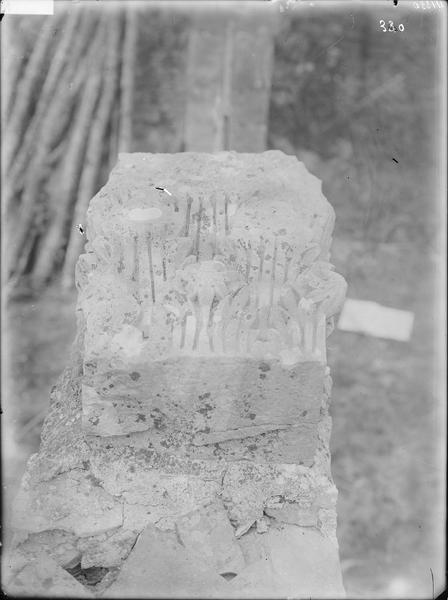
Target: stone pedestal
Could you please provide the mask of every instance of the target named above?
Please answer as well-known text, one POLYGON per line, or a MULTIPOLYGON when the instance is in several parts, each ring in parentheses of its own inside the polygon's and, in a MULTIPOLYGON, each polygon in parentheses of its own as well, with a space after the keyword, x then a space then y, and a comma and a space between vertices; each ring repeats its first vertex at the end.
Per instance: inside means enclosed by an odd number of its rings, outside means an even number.
POLYGON ((165 597, 261 598, 344 597, 336 537, 336 490, 330 474, 329 440, 331 425, 328 409, 331 380, 326 362, 326 337, 345 294, 346 283, 328 261, 335 213, 322 195, 320 182, 293 158, 274 150, 260 154, 124 154, 104 187, 91 202, 88 214, 86 251, 77 264, 78 332, 71 363, 52 392, 51 408, 44 426, 40 451, 30 459, 16 506, 15 549, 7 563, 10 594, 44 591, 46 596, 165 597))

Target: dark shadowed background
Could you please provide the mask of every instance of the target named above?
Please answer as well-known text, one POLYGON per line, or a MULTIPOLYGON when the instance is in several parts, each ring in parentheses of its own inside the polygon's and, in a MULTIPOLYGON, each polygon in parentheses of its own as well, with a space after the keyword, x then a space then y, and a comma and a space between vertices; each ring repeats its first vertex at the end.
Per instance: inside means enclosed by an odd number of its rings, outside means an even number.
MULTIPOLYGON (((393 341, 335 330, 328 342, 328 358, 334 382, 332 405, 332 470, 339 491, 338 532, 344 580, 349 597, 431 597, 433 574, 436 594, 444 582, 445 496, 444 317, 445 212, 444 143, 446 10, 440 2, 383 3, 279 3, 282 8, 272 32, 272 61, 266 72, 265 147, 297 156, 323 183, 323 190, 336 212, 332 262, 348 281, 349 298, 369 300, 416 313, 410 342, 393 341), (404 30, 389 31, 389 20, 404 30)), ((104 184, 119 151, 176 152, 195 149, 187 138, 189 83, 193 66, 188 46, 195 18, 184 8, 163 9, 147 1, 135 8, 109 10, 105 2, 57 3, 55 17, 6 16, 2 24, 2 123, 3 321, 2 336, 4 524, 7 528, 9 509, 28 456, 38 448, 40 429, 48 406, 49 392, 67 362, 76 327, 73 267, 84 241, 76 226, 83 222, 88 199, 104 184)), ((250 46, 237 60, 257 59, 250 46)))

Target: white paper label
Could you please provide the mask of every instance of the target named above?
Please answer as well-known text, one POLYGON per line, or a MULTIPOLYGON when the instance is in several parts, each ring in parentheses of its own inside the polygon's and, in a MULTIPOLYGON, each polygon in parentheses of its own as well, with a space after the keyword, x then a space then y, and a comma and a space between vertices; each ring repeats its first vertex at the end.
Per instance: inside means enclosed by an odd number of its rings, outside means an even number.
POLYGON ((338 323, 338 329, 345 331, 358 332, 377 337, 402 341, 409 341, 412 331, 414 320, 414 313, 407 311, 384 306, 375 302, 362 300, 346 299, 338 323))

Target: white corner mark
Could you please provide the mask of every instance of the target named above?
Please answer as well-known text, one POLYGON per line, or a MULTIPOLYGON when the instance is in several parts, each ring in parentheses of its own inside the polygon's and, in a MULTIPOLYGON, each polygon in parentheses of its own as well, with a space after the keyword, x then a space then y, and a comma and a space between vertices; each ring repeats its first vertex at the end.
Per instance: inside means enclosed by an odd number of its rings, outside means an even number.
POLYGON ((42 15, 54 15, 54 0, 0 0, 0 12, 4 14, 42 15))

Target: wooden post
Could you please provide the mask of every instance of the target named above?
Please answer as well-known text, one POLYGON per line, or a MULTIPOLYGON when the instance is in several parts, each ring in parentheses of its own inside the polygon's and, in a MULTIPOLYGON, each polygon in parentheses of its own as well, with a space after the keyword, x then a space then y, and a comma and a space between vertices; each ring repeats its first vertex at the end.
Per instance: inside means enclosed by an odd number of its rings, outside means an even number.
POLYGON ((185 117, 185 150, 190 151, 209 151, 232 150, 244 152, 260 152, 266 149, 267 123, 273 59, 273 39, 277 25, 277 13, 269 6, 246 7, 227 9, 225 12, 202 10, 193 16, 189 40, 187 74, 188 87, 185 117))

